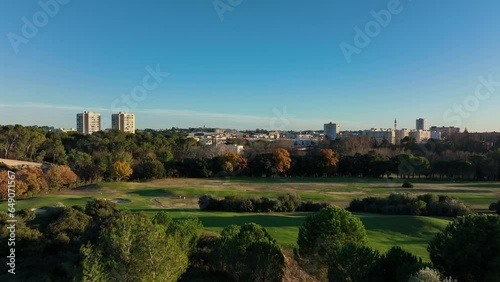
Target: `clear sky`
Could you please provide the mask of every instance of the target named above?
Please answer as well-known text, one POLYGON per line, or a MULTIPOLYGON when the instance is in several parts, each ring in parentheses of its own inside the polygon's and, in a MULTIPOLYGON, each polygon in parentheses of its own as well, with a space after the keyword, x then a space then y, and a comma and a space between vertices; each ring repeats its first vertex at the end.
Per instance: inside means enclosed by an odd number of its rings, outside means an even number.
POLYGON ((59 0, 62 4, 53 0, 1 0, 0 8, 0 124, 48 125, 67 128, 76 126, 75 114, 84 110, 101 112, 105 127, 109 127, 110 113, 124 109, 136 114, 137 128, 195 127, 199 126, 247 129, 259 128, 278 129, 322 129, 324 123, 331 121, 339 123, 342 129, 391 128, 396 117, 399 127, 414 128, 417 117, 427 118, 429 125, 454 125, 474 131, 500 131, 500 0, 465 1, 405 0, 398 1, 270 0, 86 0, 59 0))

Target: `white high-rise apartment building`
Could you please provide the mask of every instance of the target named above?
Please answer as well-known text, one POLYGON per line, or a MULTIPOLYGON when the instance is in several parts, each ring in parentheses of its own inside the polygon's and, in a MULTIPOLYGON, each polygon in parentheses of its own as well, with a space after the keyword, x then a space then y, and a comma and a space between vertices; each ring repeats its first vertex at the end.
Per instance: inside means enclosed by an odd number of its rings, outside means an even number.
POLYGON ((336 139, 339 132, 339 126, 335 123, 329 122, 331 123, 325 124, 324 125, 324 135, 331 141, 335 140, 336 139))
POLYGON ((112 114, 112 129, 116 129, 122 131, 130 133, 135 133, 135 115, 133 114, 128 113, 124 112, 120 112, 117 114, 112 114))
POLYGON ((84 134, 91 134, 95 132, 97 132, 101 130, 101 116, 99 113, 89 112, 85 112, 83 113, 79 113, 76 115, 77 123, 77 131, 84 134))

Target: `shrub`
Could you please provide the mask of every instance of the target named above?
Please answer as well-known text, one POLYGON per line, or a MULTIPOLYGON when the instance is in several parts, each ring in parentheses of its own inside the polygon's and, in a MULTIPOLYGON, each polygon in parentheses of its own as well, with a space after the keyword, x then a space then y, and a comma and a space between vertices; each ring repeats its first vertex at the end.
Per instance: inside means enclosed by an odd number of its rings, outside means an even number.
POLYGON ((425 268, 420 270, 413 276, 407 281, 409 282, 441 282, 440 273, 437 271, 427 267, 425 268))
POLYGON ((500 199, 497 203, 493 203, 489 205, 489 210, 495 211, 499 216, 500 214, 500 199))
POLYGON ((91 201, 86 202, 85 213, 90 216, 95 220, 103 222, 104 220, 117 213, 116 203, 103 199, 95 199, 91 201))
POLYGON ((36 218, 36 216, 35 212, 29 209, 22 209, 16 214, 19 216, 25 221, 30 221, 36 218))
POLYGON ((369 197, 361 200, 357 199, 352 200, 348 208, 351 212, 364 212, 388 214, 421 215, 444 216, 453 217, 470 214, 473 212, 465 203, 458 199, 447 196, 439 196, 430 194, 420 195, 416 198, 408 194, 394 194, 394 193, 385 198, 379 198, 369 197))
POLYGON ((199 209, 202 210, 218 211, 223 209, 223 204, 221 200, 216 199, 210 195, 204 195, 200 197, 198 201, 199 209))
POLYGON ((287 212, 293 212, 297 209, 296 208, 300 206, 301 202, 300 196, 298 194, 294 193, 293 194, 289 193, 284 196, 280 196, 278 199, 281 203, 281 205, 282 211, 287 212))
POLYGON ((264 197, 258 199, 252 198, 242 198, 235 196, 227 196, 223 199, 217 199, 209 195, 204 195, 199 198, 198 203, 200 209, 203 210, 219 211, 238 212, 285 212, 304 211, 302 212, 318 211, 330 205, 327 203, 301 202, 299 196, 295 194, 288 194, 284 196, 280 196, 277 200, 264 197))
POLYGON ((326 203, 317 203, 310 201, 306 201, 308 202, 302 202, 296 209, 296 211, 307 212, 317 212, 326 207, 331 206, 330 204, 326 203))
POLYGON ((402 184, 402 188, 414 188, 414 184, 410 182, 405 182, 402 184))

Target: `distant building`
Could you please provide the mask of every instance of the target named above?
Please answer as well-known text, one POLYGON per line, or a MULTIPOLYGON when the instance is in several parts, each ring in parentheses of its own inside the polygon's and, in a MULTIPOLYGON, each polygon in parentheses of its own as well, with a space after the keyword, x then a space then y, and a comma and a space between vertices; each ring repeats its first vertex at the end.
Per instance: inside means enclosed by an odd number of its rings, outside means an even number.
POLYGON ((273 131, 269 132, 269 138, 272 139, 280 139, 281 134, 280 133, 279 131, 273 131))
POLYGON ((422 118, 420 118, 416 120, 416 128, 417 132, 419 130, 427 130, 427 123, 426 119, 422 118))
POLYGON ((101 116, 99 113, 89 112, 83 112, 85 113, 80 113, 76 115, 77 123, 77 131, 84 134, 91 134, 95 132, 97 132, 101 130, 101 116))
POLYGON ((70 128, 68 129, 64 128, 60 128, 54 131, 56 131, 66 133, 71 132, 75 132, 78 131, 74 128, 70 128))
POLYGON ((367 130, 363 131, 363 135, 365 135, 375 139, 378 143, 380 143, 385 140, 386 141, 391 144, 395 144, 395 131, 391 129, 378 129, 372 128, 371 130, 367 130))
POLYGON ((438 126, 433 126, 429 128, 431 132, 438 132, 440 133, 442 138, 445 138, 453 134, 460 133, 460 128, 458 127, 450 126, 444 127, 446 126, 436 127, 438 126))
POLYGON ((244 148, 244 146, 240 145, 233 144, 231 145, 226 145, 228 149, 228 151, 233 152, 237 154, 239 154, 243 152, 244 148))
POLYGON ((433 130, 431 130, 431 138, 436 140, 440 140, 442 139, 442 135, 441 132, 433 130))
POLYGON ((427 130, 416 130, 414 131, 410 131, 409 137, 410 135, 410 137, 415 139, 416 143, 424 143, 431 138, 431 132, 427 130))
POLYGON ((124 112, 120 112, 117 114, 112 114, 112 129, 114 129, 130 133, 135 133, 135 115, 133 114, 128 113, 124 112))
POLYGON ((331 141, 336 139, 339 132, 340 126, 339 126, 335 123, 329 122, 331 123, 325 124, 324 125, 324 135, 331 141))
POLYGON ((401 128, 403 129, 397 130, 395 132, 395 144, 400 144, 402 139, 408 136, 409 136, 410 130, 405 128, 401 128))

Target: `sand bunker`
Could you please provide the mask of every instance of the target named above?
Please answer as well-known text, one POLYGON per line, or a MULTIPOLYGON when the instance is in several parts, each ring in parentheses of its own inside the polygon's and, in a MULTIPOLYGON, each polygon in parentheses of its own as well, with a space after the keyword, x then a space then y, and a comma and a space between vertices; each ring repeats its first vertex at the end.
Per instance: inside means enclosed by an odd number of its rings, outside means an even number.
POLYGON ((124 204, 131 203, 131 201, 126 199, 115 198, 110 200, 112 201, 112 202, 120 204, 124 204))
POLYGON ((42 208, 35 208, 37 209, 32 209, 30 210, 34 211, 35 214, 42 214, 46 212, 47 212, 47 210, 42 208))

